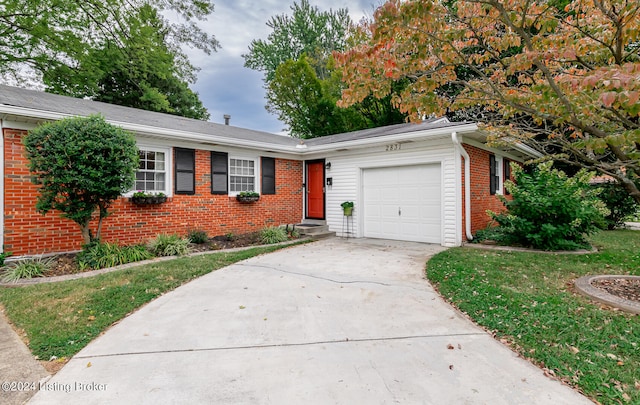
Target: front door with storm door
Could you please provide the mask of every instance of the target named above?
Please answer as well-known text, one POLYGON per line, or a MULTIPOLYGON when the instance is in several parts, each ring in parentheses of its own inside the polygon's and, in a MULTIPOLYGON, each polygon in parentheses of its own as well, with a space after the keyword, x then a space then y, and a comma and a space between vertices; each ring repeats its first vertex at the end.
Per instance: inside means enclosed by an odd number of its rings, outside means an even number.
POLYGON ((325 199, 324 194, 325 190, 324 185, 324 160, 320 161, 311 161, 306 163, 306 209, 307 207, 306 217, 312 219, 325 219, 325 199))

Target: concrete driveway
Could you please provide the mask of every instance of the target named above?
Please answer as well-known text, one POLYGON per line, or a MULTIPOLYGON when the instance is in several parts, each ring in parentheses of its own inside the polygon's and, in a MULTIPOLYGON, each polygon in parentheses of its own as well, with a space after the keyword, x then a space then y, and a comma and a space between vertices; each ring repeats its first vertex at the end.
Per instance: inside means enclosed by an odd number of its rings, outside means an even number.
POLYGON ((426 258, 443 249, 433 245, 365 239, 344 240, 335 238, 287 249, 238 263, 205 276, 155 300, 108 331, 78 354, 32 398, 31 404, 80 404, 95 403, 163 404, 168 403, 205 404, 591 404, 588 400, 556 381, 544 377, 541 371, 512 353, 443 302, 423 277, 426 258))

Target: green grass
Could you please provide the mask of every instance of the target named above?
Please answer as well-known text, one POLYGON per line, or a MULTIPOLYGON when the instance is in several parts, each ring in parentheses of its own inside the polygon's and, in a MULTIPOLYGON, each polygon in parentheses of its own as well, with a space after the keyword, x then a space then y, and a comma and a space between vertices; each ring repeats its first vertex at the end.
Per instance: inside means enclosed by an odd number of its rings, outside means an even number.
POLYGON ((151 300, 193 279, 241 260, 280 249, 286 246, 271 246, 245 250, 237 252, 219 253, 189 257, 112 272, 94 277, 57 283, 40 284, 26 287, 12 288, 0 288, 0 301, 6 309, 6 314, 15 326, 26 333, 32 353, 40 359, 49 360, 53 355, 59 358, 73 356, 112 324, 151 300))
POLYGON ((494 251, 471 248, 454 248, 436 255, 427 264, 427 276, 445 298, 503 341, 508 341, 516 351, 603 404, 640 404, 640 316, 606 309, 573 291, 573 280, 584 275, 599 274, 625 274, 640 275, 640 231, 602 231, 590 240, 599 249, 598 253, 582 255, 494 251))

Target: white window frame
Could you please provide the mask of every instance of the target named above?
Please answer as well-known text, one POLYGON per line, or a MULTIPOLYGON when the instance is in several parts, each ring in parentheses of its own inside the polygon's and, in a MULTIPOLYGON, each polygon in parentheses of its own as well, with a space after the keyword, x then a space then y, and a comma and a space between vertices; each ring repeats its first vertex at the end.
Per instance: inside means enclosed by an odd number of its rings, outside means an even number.
MULTIPOLYGON (((164 190, 156 190, 152 193, 163 193, 168 196, 172 195, 171 194, 172 186, 172 154, 170 148, 161 147, 149 145, 137 145, 138 151, 144 151, 160 153, 164 153, 165 157, 165 167, 164 171, 165 177, 165 181, 164 190)), ((125 194, 126 198, 132 196, 134 192, 138 191, 134 181, 134 185, 132 190, 125 194)), ((136 174, 138 171, 136 168, 136 174)))
POLYGON ((232 174, 232 166, 231 161, 234 160, 250 161, 253 162, 253 178, 254 190, 246 190, 249 191, 254 191, 260 193, 260 171, 259 162, 258 158, 254 157, 241 156, 235 155, 228 155, 228 194, 231 196, 235 196, 244 190, 232 190, 232 177, 236 176, 247 177, 252 177, 250 176, 244 176, 240 175, 232 174))

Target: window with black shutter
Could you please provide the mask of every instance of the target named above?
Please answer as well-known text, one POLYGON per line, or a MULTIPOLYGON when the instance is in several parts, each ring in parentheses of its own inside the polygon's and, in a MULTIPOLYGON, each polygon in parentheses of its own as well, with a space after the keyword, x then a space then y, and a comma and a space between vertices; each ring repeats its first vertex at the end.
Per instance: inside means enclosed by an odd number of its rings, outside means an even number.
MULTIPOLYGON (((510 160, 508 159, 503 159, 503 163, 504 169, 503 168, 504 177, 504 181, 509 180, 510 180, 511 176, 510 160)), ((504 191, 504 195, 508 195, 509 193, 505 187, 504 191)))
POLYGON ((175 148, 175 194, 195 194, 195 150, 189 149, 175 148))
POLYGON ((221 152, 211 152, 211 194, 228 194, 228 154, 221 152))
POLYGON ((261 159, 261 174, 262 178, 261 185, 261 192, 263 195, 276 194, 275 173, 275 158, 263 157, 261 159))

